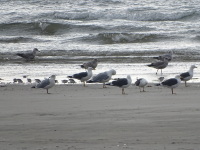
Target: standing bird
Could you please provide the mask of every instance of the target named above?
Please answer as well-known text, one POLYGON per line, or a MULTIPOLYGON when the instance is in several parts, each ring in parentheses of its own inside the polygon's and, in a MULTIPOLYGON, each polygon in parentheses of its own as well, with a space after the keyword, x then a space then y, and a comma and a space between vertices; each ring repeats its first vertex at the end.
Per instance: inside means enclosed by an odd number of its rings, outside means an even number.
POLYGON ((95 76, 93 76, 91 80, 87 81, 87 83, 94 83, 98 82, 99 83, 103 83, 103 88, 107 88, 106 87, 105 83, 109 81, 111 79, 112 75, 116 75, 116 71, 113 69, 111 69, 111 70, 100 73, 95 76))
POLYGON ((164 61, 164 59, 167 59, 168 62, 172 60, 173 58, 172 54, 173 56, 173 51, 169 51, 168 53, 155 57, 152 58, 162 61, 164 61))
POLYGON ((83 72, 75 74, 71 75, 73 76, 68 76, 68 78, 74 78, 79 80, 84 83, 83 84, 85 87, 85 81, 89 80, 92 76, 92 70, 93 68, 92 67, 88 67, 87 71, 88 70, 87 72, 83 72))
POLYGON ((43 88, 47 90, 47 94, 49 94, 48 89, 53 87, 55 84, 55 80, 56 76, 54 75, 52 75, 48 78, 43 80, 39 83, 32 87, 33 88, 43 88))
POLYGON ((180 75, 176 75, 175 78, 171 78, 164 81, 158 84, 155 85, 157 86, 162 85, 164 87, 171 88, 172 94, 176 94, 173 92, 173 89, 179 86, 181 82, 181 78, 180 80, 181 76, 180 75))
POLYGON ((186 72, 180 74, 181 78, 181 80, 185 82, 185 87, 187 87, 187 86, 186 82, 190 80, 193 76, 193 69, 198 67, 194 66, 196 65, 191 65, 190 69, 186 72))
POLYGON ((88 67, 92 67, 95 71, 95 67, 96 68, 98 64, 98 60, 97 59, 93 59, 93 60, 85 63, 84 62, 82 66, 81 64, 81 68, 88 69, 88 67))
POLYGON ((147 80, 143 78, 140 78, 136 80, 138 81, 134 82, 136 83, 134 84, 140 88, 140 92, 145 92, 144 89, 144 87, 148 84, 147 80), (141 91, 141 88, 143 88, 143 91, 141 91))
POLYGON ((157 74, 159 69, 161 70, 161 75, 162 73, 162 69, 166 68, 168 65, 168 61, 165 57, 164 60, 165 61, 160 61, 154 62, 146 66, 151 67, 152 67, 156 69, 157 69, 156 75, 157 74))
POLYGON ((35 57, 37 52, 41 52, 36 48, 34 48, 32 52, 24 53, 19 53, 15 54, 23 58, 28 61, 33 60, 34 60, 35 57))
POLYGON ((126 88, 130 86, 132 82, 131 76, 129 75, 127 75, 127 78, 119 78, 116 80, 106 84, 107 85, 114 86, 118 86, 116 87, 122 88, 122 94, 125 94, 124 88, 126 88))

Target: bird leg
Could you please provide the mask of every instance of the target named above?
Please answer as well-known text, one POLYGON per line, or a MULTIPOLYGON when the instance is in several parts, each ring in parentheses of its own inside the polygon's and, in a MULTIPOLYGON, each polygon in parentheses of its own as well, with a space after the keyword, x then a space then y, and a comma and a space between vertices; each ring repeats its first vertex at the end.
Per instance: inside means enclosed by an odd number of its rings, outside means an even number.
POLYGON ((47 94, 49 94, 48 89, 45 90, 47 90, 47 94))
POLYGON ((125 94, 124 88, 122 88, 122 94, 125 94))
POLYGON ((143 88, 143 92, 145 92, 144 87, 143 88))
POLYGON ((187 87, 187 84, 185 80, 185 87, 187 87))
POLYGON ((107 88, 104 82, 103 84, 103 88, 107 88))
POLYGON ((85 84, 85 80, 83 83, 84 88, 86 85, 85 84))
POLYGON ((173 88, 171 89, 172 93, 173 94, 177 94, 173 92, 173 88))

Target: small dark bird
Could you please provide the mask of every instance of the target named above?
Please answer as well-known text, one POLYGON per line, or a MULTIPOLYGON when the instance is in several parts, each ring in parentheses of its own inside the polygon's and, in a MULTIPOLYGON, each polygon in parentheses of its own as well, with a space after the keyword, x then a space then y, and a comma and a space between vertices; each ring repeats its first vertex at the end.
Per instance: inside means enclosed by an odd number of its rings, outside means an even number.
POLYGON ((67 80, 62 80, 61 82, 64 84, 65 84, 69 81, 67 80))
POLYGON ((40 83, 42 81, 39 79, 35 79, 36 84, 37 83, 40 83))
POLYGON ((15 54, 23 58, 28 61, 33 60, 34 60, 35 57, 37 52, 38 52, 40 51, 36 48, 34 48, 32 52, 23 53, 19 53, 15 54))

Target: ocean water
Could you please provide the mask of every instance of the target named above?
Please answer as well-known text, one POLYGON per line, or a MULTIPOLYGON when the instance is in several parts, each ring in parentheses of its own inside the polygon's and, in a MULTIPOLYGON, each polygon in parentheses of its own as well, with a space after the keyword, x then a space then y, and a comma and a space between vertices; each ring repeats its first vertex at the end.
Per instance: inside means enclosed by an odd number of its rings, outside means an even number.
POLYGON ((69 75, 83 71, 79 66, 84 62, 97 58, 99 60, 99 64, 96 70, 94 70, 94 74, 114 68, 117 72, 116 77, 125 77, 129 73, 132 77, 133 81, 137 78, 144 77, 150 81, 156 81, 160 74, 156 75, 156 69, 150 68, 145 65, 155 61, 152 57, 172 51, 174 57, 167 68, 163 70, 163 76, 167 78, 175 76, 177 74, 187 71, 192 64, 196 64, 198 68, 195 70, 194 79, 190 82, 199 82, 200 72, 200 4, 198 0, 101 0, 79 0, 81 1, 63 0, 56 1, 48 0, 0 0, 0 17, 0 78, 5 79, 1 82, 12 82, 13 78, 22 78, 23 75, 28 75, 31 79, 38 78, 42 79, 52 74, 56 74, 58 80, 66 79, 68 74, 69 75), (38 48, 41 52, 37 55, 35 60, 30 62, 25 61, 16 55, 17 52, 23 52, 30 51, 34 48, 38 48))

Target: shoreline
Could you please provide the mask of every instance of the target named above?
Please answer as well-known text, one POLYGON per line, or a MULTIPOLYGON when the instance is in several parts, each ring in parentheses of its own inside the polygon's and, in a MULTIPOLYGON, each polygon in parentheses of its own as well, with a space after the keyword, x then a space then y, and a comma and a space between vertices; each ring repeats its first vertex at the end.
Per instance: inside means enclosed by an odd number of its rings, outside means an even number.
POLYGON ((179 87, 175 89, 176 94, 172 95, 170 89, 162 87, 155 87, 150 83, 150 87, 145 88, 146 92, 139 92, 139 88, 134 86, 125 89, 126 95, 121 95, 121 89, 117 87, 110 87, 103 89, 101 84, 89 84, 84 88, 81 84, 65 85, 56 85, 48 91, 52 94, 46 94, 46 90, 42 89, 31 89, 29 85, 22 86, 20 85, 8 85, 5 87, 0 87, 0 91, 1 95, 0 100, 0 138, 1 148, 5 150, 19 149, 48 150, 78 149, 91 150, 95 149, 100 150, 104 149, 108 150, 135 149, 139 150, 146 149, 154 150, 155 149, 169 149, 173 150, 186 149, 198 149, 200 142, 199 136, 200 132, 199 107, 200 103, 199 99, 200 95, 199 91, 200 83, 188 83, 189 87, 184 87, 183 82, 179 87))

